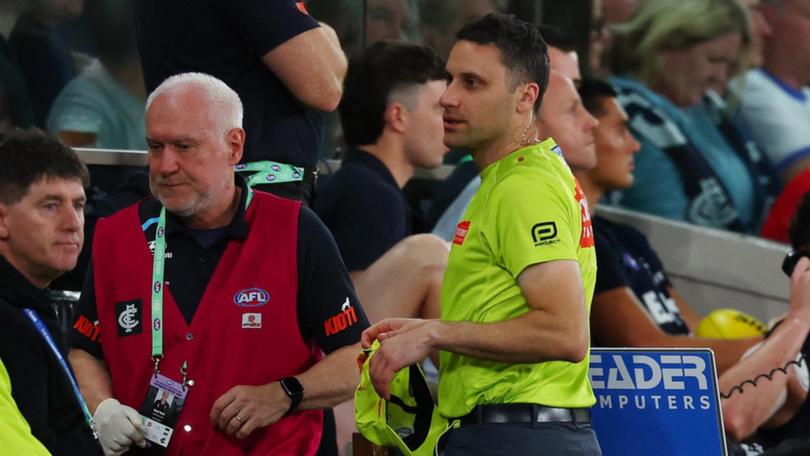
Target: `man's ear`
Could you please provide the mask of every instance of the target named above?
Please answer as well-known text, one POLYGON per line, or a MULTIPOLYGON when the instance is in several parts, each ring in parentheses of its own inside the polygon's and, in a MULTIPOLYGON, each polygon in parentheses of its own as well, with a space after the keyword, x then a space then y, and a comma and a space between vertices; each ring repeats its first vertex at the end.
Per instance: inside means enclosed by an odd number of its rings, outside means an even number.
POLYGON ((516 109, 520 113, 533 112, 535 103, 540 95, 540 88, 538 84, 534 82, 528 82, 517 89, 522 91, 516 109))
POLYGON ((242 159, 245 142, 245 130, 241 128, 233 128, 226 133, 226 142, 229 148, 229 153, 228 162, 232 165, 236 165, 242 159))
POLYGON ((385 126, 398 133, 404 133, 407 125, 409 113, 406 107, 400 103, 396 102, 392 102, 386 106, 384 113, 385 126))
POLYGON ((0 203, 0 240, 4 240, 9 237, 8 218, 8 208, 6 204, 0 203))

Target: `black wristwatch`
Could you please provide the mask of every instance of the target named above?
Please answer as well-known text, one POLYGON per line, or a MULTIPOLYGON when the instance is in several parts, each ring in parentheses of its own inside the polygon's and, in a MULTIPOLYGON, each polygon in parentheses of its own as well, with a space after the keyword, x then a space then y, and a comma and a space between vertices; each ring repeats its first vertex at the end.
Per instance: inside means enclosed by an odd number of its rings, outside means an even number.
POLYGON ((289 415, 295 411, 303 398, 304 392, 303 387, 296 377, 288 377, 279 381, 280 384, 283 390, 290 399, 291 403, 287 411, 284 416, 289 415))

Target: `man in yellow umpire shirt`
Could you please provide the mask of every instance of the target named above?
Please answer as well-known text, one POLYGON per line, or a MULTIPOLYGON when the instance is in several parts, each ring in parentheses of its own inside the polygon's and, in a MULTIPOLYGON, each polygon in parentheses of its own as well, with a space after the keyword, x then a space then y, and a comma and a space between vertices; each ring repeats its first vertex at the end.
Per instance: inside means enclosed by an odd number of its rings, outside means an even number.
POLYGON ((511 16, 491 14, 462 28, 446 66, 453 79, 443 97, 446 145, 470 150, 483 182, 457 227, 441 291, 442 320, 389 319, 372 326, 363 335, 364 347, 379 339, 382 346, 370 362, 369 374, 378 394, 388 399, 390 382, 397 371, 428 356, 433 350, 440 350, 439 410, 443 416, 460 421, 461 426, 448 435, 445 450, 446 456, 512 454, 596 455, 602 454, 590 425, 590 409, 595 401, 588 378, 589 327, 588 319, 596 272, 592 227, 585 197, 553 140, 539 141, 534 121, 548 83, 549 66, 545 43, 536 28, 511 16))

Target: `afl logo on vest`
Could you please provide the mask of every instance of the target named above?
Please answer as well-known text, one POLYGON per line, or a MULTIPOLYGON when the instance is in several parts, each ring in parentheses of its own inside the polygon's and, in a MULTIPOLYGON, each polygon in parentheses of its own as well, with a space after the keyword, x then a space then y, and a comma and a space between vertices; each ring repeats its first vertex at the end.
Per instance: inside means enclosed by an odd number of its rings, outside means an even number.
POLYGON ((269 293, 265 289, 255 288, 250 288, 244 289, 236 293, 233 298, 234 302, 237 306, 250 308, 253 307, 259 307, 268 303, 270 299, 269 293))

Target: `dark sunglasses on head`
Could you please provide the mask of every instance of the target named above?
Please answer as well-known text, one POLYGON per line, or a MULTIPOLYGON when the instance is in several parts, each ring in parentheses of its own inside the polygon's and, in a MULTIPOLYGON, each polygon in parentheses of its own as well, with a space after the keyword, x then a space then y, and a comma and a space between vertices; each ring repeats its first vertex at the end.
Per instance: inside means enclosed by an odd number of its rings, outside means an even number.
POLYGON ((810 253, 803 251, 790 251, 786 256, 783 261, 782 265, 782 269, 785 274, 789 277, 791 277, 795 267, 799 260, 803 257, 810 257, 810 253))

